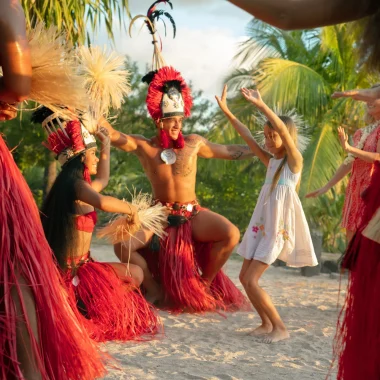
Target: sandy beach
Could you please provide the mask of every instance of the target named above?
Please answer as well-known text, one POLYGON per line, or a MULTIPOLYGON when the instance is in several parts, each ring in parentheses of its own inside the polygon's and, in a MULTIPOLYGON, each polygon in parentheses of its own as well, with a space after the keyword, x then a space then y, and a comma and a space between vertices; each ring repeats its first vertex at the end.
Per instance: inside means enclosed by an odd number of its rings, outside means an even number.
MULTIPOLYGON (((246 380, 250 379, 261 380, 289 379, 293 380, 324 379, 329 371, 332 355, 332 344, 338 311, 339 276, 324 274, 308 278, 301 276, 300 270, 272 266, 263 277, 262 286, 270 295, 289 329, 291 336, 289 340, 269 345, 261 343, 246 334, 259 324, 259 318, 254 311, 233 313, 222 316, 215 313, 200 315, 187 314, 173 315, 166 312, 160 312, 164 327, 164 333, 153 341, 120 343, 112 342, 102 345, 117 361, 118 368, 110 367, 109 372, 104 379, 141 379, 145 380, 162 379, 246 380)), ((115 261, 111 245, 93 245, 92 256, 100 261, 115 261)), ((238 279, 241 262, 237 255, 233 255, 226 266, 226 272, 239 288, 242 289, 238 279)), ((342 280, 340 302, 342 303, 345 292, 346 280, 342 280)))

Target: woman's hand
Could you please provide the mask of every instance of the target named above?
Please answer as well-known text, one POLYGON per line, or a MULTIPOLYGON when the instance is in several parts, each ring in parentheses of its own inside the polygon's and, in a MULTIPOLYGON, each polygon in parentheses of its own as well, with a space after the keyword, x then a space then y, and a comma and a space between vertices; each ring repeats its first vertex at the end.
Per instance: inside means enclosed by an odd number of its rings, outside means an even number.
POLYGON ((96 136, 100 141, 102 145, 109 145, 110 143, 110 138, 108 130, 104 127, 99 127, 99 128, 96 133, 96 136))
POLYGON ((17 108, 15 107, 16 103, 12 104, 7 103, 3 102, 0 101, 0 121, 7 121, 13 119, 17 117, 17 108))
POLYGON ((348 136, 345 131, 343 127, 338 127, 338 135, 340 143, 343 149, 347 152, 349 151, 351 147, 349 143, 348 142, 348 136))
POLYGON ((318 197, 326 193, 329 189, 325 187, 323 187, 307 194, 306 195, 305 197, 308 198, 313 198, 318 197))
POLYGON ((265 104, 264 103, 258 90, 250 90, 246 88, 242 88, 241 91, 242 94, 245 99, 250 102, 257 107, 260 107, 265 104))
POLYGON ((136 207, 132 205, 130 205, 131 211, 132 213, 130 215, 130 223, 136 225, 140 225, 140 219, 139 221, 138 211, 136 207))
POLYGON ((373 87, 375 88, 365 89, 356 89, 338 92, 334 92, 331 97, 335 99, 340 98, 351 98, 358 101, 372 102, 377 99, 380 98, 380 87, 373 87))

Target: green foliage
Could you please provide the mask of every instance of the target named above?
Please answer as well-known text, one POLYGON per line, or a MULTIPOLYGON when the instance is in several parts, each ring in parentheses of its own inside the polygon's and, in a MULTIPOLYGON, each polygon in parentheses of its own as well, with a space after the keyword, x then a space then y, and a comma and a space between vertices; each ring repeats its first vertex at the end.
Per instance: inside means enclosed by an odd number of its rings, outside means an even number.
MULTIPOLYGON (((324 237, 324 249, 331 251, 342 251, 344 246, 343 232, 340 228, 341 216, 345 187, 337 188, 333 195, 328 194, 318 199, 302 199, 305 194, 326 184, 343 160, 344 154, 339 144, 336 131, 338 125, 344 125, 351 134, 358 128, 364 125, 364 105, 349 99, 332 100, 331 95, 334 91, 355 88, 365 88, 379 81, 379 77, 359 70, 359 55, 355 45, 355 37, 350 27, 346 24, 305 31, 285 31, 279 30, 254 18, 247 29, 248 39, 242 43, 236 59, 243 66, 231 73, 227 79, 230 88, 234 90, 243 86, 250 87, 255 84, 260 91, 264 100, 270 106, 285 111, 295 108, 302 115, 309 126, 312 140, 304 156, 304 167, 300 193, 309 223, 323 231, 324 237)), ((231 110, 253 130, 260 128, 252 116, 255 112, 240 96, 234 96, 230 102, 231 110)), ((216 128, 220 133, 216 140, 225 141, 223 120, 216 128)))
POLYGON ((113 28, 115 22, 125 28, 130 17, 128 0, 37 0, 21 0, 22 5, 26 16, 26 22, 29 27, 36 23, 36 21, 43 21, 47 26, 56 25, 59 31, 66 31, 70 41, 75 44, 83 44, 85 41, 90 42, 90 37, 88 32, 89 28, 95 33, 98 29, 103 21, 109 36, 113 40, 113 28))

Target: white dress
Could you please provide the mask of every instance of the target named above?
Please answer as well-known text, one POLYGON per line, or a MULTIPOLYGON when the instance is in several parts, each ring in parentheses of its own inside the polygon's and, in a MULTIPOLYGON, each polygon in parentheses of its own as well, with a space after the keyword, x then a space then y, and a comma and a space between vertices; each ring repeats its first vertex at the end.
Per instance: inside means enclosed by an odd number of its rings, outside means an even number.
POLYGON ((276 171, 282 160, 272 158, 269 162, 265 182, 262 188, 248 228, 238 249, 238 254, 247 259, 255 259, 270 265, 278 258, 286 262, 288 266, 298 267, 307 266, 314 266, 318 264, 315 254, 307 221, 299 198, 296 189, 301 173, 292 173, 287 162, 283 168, 277 186, 271 191, 272 180, 276 171))

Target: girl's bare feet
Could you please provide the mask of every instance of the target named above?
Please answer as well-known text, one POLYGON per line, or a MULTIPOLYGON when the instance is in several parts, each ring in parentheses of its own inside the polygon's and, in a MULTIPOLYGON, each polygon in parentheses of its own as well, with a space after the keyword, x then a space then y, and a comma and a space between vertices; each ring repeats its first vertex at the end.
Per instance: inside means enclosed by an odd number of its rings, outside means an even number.
POLYGON ((249 332, 248 335, 256 337, 266 335, 272 332, 273 328, 274 327, 270 324, 263 324, 261 325, 253 330, 254 331, 249 332))
POLYGON ((289 333, 287 329, 282 329, 274 328, 272 332, 263 337, 262 342, 268 344, 277 342, 283 340, 287 339, 290 337, 289 333))

